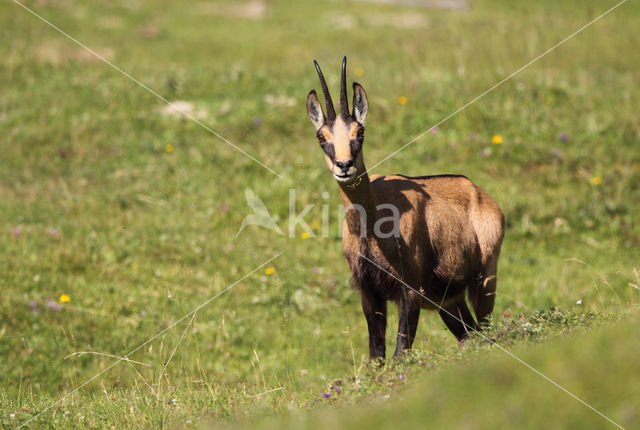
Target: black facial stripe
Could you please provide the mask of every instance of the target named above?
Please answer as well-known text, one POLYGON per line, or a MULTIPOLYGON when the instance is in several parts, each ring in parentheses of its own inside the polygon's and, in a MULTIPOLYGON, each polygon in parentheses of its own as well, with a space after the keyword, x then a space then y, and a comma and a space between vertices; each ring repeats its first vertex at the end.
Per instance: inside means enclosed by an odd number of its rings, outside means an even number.
POLYGON ((333 144, 327 142, 325 137, 321 130, 318 130, 316 134, 320 144, 325 153, 331 160, 331 161, 335 163, 335 149, 333 144))
POLYGON ((350 143, 350 148, 351 156, 355 159, 360 151, 362 147, 362 143, 357 141, 358 140, 351 140, 350 143))
POLYGON ((326 155, 330 158, 333 163, 335 163, 335 149, 333 144, 325 142, 324 141, 321 145, 326 155))
POLYGON ((350 140, 350 148, 352 157, 355 159, 360 151, 361 151, 364 138, 364 128, 363 126, 359 124, 356 139, 354 139, 350 140))

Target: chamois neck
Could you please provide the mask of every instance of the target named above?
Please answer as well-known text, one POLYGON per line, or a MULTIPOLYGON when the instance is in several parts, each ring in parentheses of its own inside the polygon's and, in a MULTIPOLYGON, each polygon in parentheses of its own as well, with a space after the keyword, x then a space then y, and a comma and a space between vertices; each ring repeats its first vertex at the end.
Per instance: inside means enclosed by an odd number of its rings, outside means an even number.
POLYGON ((345 219, 347 223, 348 230, 354 234, 360 235, 360 227, 363 220, 359 211, 364 210, 366 213, 366 220, 367 236, 372 235, 374 226, 376 219, 377 204, 375 196, 373 192, 369 176, 365 168, 353 184, 349 185, 338 183, 345 211, 345 219))
POLYGON ((375 209, 375 199, 371 189, 371 182, 366 169, 363 174, 358 175, 357 179, 351 184, 345 184, 338 182, 344 206, 347 207, 353 204, 358 204, 366 208, 372 204, 375 209))

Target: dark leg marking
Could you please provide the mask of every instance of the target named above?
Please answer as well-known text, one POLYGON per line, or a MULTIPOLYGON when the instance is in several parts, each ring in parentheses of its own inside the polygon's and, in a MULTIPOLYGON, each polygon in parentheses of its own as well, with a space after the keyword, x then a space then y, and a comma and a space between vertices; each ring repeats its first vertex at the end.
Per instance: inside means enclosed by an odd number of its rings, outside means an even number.
POLYGON ((463 295, 462 298, 443 307, 439 312, 441 317, 450 331, 455 335, 458 340, 461 340, 467 337, 469 332, 477 330, 477 325, 467 306, 463 295))
POLYGON ((387 306, 386 299, 376 292, 363 290, 361 293, 362 306, 368 326, 369 336, 369 356, 372 361, 379 358, 384 359, 386 353, 385 338, 387 319, 387 306))

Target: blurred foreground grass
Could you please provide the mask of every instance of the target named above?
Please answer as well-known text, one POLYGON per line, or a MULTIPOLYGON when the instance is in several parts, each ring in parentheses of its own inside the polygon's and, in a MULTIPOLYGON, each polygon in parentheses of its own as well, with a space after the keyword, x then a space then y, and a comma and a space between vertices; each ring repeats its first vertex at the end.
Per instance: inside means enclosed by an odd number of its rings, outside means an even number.
MULTIPOLYGON (((637 314, 618 324, 551 340, 543 345, 517 347, 510 350, 513 354, 585 402, 586 406, 503 352, 495 350, 474 361, 450 366, 445 370, 417 378, 411 389, 374 396, 373 402, 356 407, 350 406, 308 413, 298 413, 286 418, 239 423, 233 428, 260 429, 296 429, 309 428, 356 429, 367 428, 392 429, 400 426, 404 429, 444 428, 476 429, 517 427, 522 429, 559 428, 599 429, 606 428, 636 428, 640 420, 640 386, 625 380, 631 375, 640 373, 640 339, 637 314)), ((396 379, 404 373, 395 373, 396 379)))

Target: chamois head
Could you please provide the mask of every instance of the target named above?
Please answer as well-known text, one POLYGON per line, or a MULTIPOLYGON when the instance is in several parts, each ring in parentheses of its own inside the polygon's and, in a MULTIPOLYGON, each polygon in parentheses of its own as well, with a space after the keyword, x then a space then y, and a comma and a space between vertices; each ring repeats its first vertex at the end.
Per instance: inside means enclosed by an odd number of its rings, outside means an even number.
POLYGON ((349 184, 355 181, 364 168, 361 151, 364 138, 364 125, 368 110, 368 101, 364 89, 357 83, 353 82, 353 114, 349 113, 346 84, 346 57, 344 57, 342 65, 340 101, 340 116, 336 115, 331 97, 324 77, 318 63, 314 60, 315 66, 320 79, 325 101, 327 115, 325 116, 315 90, 310 91, 307 100, 307 111, 309 118, 317 131, 317 137, 324 152, 328 167, 338 182, 349 184))

